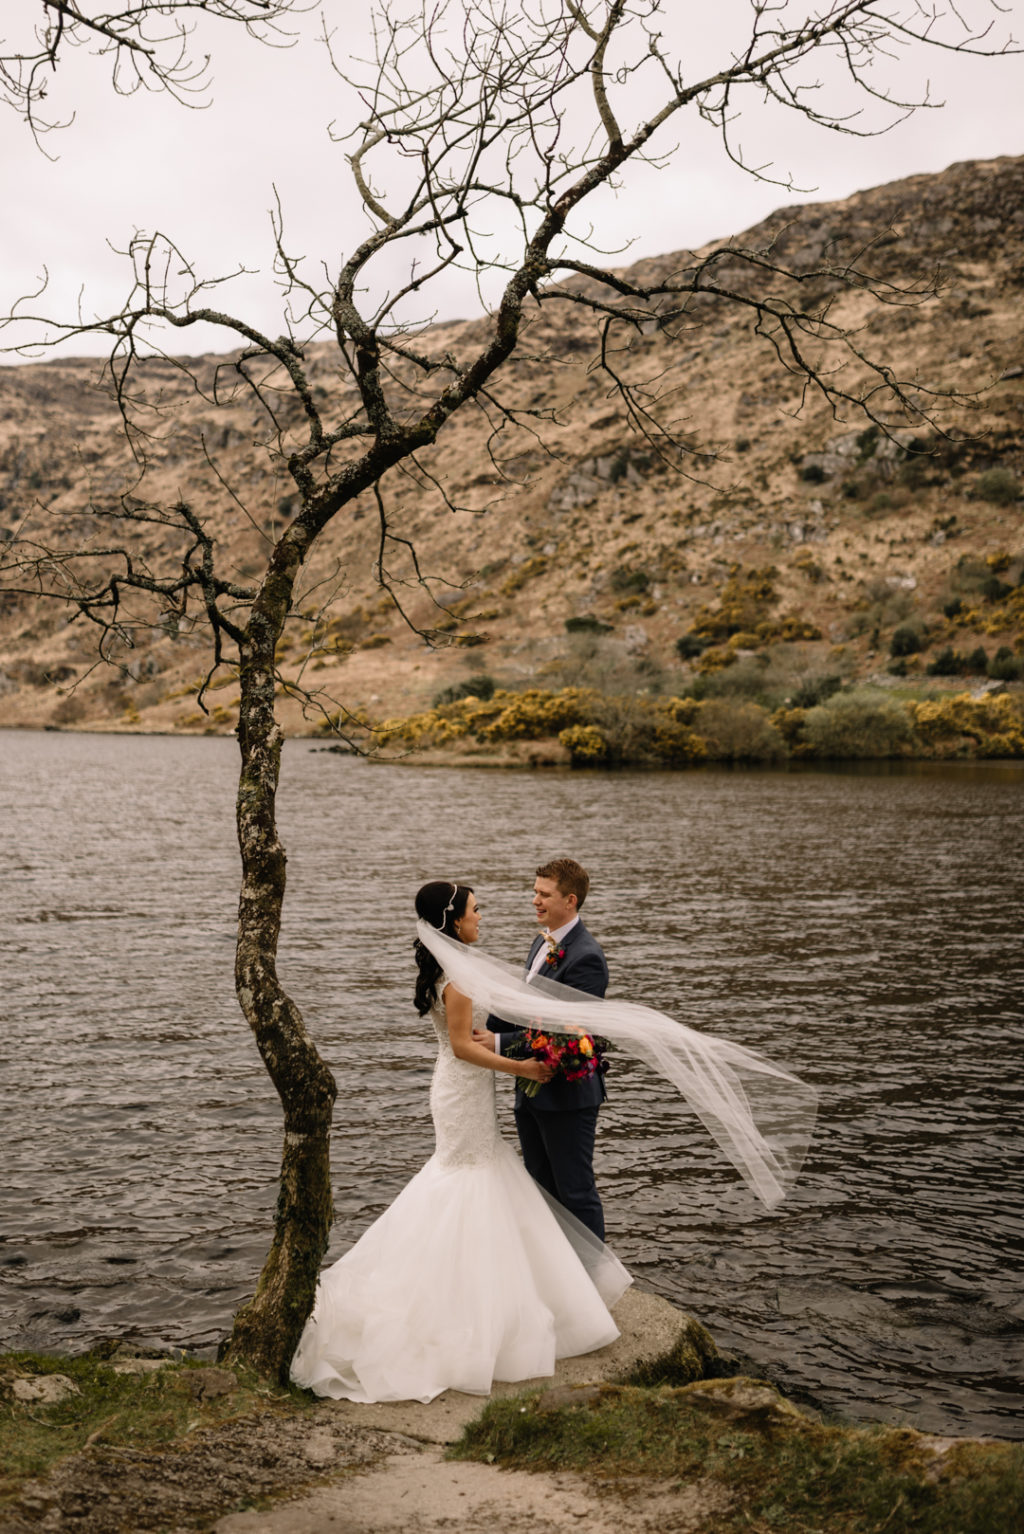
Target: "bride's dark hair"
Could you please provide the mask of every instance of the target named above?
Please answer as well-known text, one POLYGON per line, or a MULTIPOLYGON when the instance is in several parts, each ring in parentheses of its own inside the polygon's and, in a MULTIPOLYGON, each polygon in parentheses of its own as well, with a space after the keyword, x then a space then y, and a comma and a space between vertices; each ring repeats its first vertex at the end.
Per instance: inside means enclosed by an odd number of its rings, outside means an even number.
MULTIPOLYGON (((433 881, 421 887, 415 898, 415 914, 436 930, 456 938, 455 923, 464 914, 472 887, 450 881, 433 881)), ((436 1002, 436 984, 443 971, 442 967, 430 951, 417 939, 414 948, 418 972, 415 989, 415 1004, 419 1015, 425 1015, 436 1002)))

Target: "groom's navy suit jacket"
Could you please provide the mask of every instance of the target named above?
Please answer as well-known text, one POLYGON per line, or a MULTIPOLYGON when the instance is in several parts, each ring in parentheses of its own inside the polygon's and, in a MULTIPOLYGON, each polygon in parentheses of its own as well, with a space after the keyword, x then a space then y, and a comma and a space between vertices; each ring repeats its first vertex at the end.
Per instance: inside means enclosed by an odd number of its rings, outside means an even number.
MULTIPOLYGON (((543 976, 597 997, 604 997, 609 979, 608 967, 603 950, 580 920, 557 945, 564 950, 564 956, 552 965, 542 964, 540 972, 543 976)), ((522 1099, 522 1087, 518 1078, 516 1085, 517 1109, 521 1100, 525 1099, 535 1111, 564 1111, 600 1106, 606 1096, 602 1073, 598 1072, 582 1080, 569 1083, 561 1074, 541 1087, 532 1098, 522 1099)), ((486 1025, 494 1032, 506 1036, 523 1030, 492 1015, 486 1025)), ((539 933, 531 947, 527 962, 527 974, 539 949, 546 941, 539 933)))

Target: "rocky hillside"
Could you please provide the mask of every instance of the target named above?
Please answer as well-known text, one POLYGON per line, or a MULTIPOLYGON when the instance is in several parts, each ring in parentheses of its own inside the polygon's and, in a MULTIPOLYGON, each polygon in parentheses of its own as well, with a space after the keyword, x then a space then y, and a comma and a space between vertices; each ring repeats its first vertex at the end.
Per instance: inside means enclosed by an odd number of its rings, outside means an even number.
MULTIPOLYGON (((585 310, 542 303, 504 388, 519 410, 539 412, 540 427, 503 436, 492 458, 487 417, 469 409, 451 419, 421 471, 393 472, 383 487, 399 534, 414 541, 439 611, 396 544, 387 557, 416 624, 445 630, 449 642, 429 648, 379 591, 376 505, 367 498, 327 531, 282 650, 282 676, 322 690, 326 710, 344 705, 373 719, 417 714, 451 689, 586 686, 621 695, 686 693, 760 688, 773 706, 860 678, 894 690, 1014 684, 1024 649, 1024 536, 1021 519, 1024 460, 1024 159, 997 159, 862 192, 842 203, 780 211, 737 243, 773 247, 781 260, 810 270, 831 251, 866 246, 875 276, 903 284, 939 277, 938 292, 913 303, 882 302, 862 290, 838 294, 833 315, 938 407, 942 431, 901 419, 888 435, 853 414, 841 420, 784 369, 747 310, 708 300, 679 326, 659 319, 620 364, 629 379, 658 378, 691 450, 678 474, 636 435, 595 361, 597 335, 585 310)), ((109 666, 96 664, 96 633, 86 621, 11 591, 15 576, 0 579, 0 725, 229 732, 237 690, 229 667, 219 672, 203 713, 194 696, 208 664, 202 637, 141 610, 109 666)), ((135 470, 96 362, 75 358, 0 370, 0 538, 29 537, 50 548, 111 539, 92 524, 134 485, 135 470)), ((183 499, 210 522, 241 581, 254 577, 290 497, 257 441, 262 421, 245 395, 209 402, 226 359, 209 356, 194 363, 203 391, 168 363, 147 363, 148 382, 176 409, 174 430, 155 443, 144 495, 155 504, 183 499)), ((132 531, 140 558, 172 558, 180 536, 159 521, 132 531)), ((326 395, 341 388, 328 346, 306 354, 312 384, 326 395)), ((314 730, 319 716, 282 695, 282 719, 292 733, 314 730)), ((691 267, 706 251, 643 262, 638 271, 691 267)), ((440 327, 455 351, 474 328, 469 322, 440 327)), ((753 296, 757 278, 733 273, 753 296)))

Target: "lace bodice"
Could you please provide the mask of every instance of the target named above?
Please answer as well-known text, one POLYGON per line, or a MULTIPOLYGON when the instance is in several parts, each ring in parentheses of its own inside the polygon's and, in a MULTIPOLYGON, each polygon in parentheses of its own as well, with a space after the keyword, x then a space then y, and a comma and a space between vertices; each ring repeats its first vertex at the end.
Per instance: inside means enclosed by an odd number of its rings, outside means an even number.
MULTIPOLYGON (((490 1164, 500 1142, 495 1105, 495 1072, 456 1058, 452 1050, 442 996, 448 981, 443 973, 437 983, 438 1001, 430 1012, 438 1043, 438 1054, 430 1091, 430 1103, 436 1138, 436 1158, 443 1166, 456 1167, 490 1164)), ((474 1017, 475 1024, 482 1027, 482 1020, 474 1017)))

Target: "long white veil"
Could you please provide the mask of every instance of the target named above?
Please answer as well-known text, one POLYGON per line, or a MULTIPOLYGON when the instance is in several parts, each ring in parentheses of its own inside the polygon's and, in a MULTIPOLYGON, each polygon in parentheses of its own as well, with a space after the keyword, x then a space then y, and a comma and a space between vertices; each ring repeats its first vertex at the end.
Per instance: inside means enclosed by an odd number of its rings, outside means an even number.
POLYGON ((775 1207, 793 1185, 803 1161, 817 1112, 817 1092, 797 1077, 745 1047, 700 1032, 653 1009, 629 1002, 597 998, 539 975, 527 983, 521 970, 445 936, 423 920, 417 921, 417 935, 456 987, 488 1012, 513 1024, 569 1034, 584 1032, 603 1038, 644 1062, 678 1089, 738 1171, 767 1207, 775 1207))

